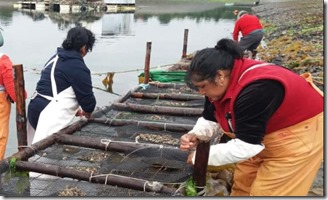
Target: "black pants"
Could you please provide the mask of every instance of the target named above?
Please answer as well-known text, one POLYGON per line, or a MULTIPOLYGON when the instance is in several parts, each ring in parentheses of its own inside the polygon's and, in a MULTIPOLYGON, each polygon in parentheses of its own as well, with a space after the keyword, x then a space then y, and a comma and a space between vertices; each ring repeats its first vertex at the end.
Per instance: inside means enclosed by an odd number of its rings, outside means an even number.
POLYGON ((262 39, 263 39, 264 33, 263 31, 257 31, 253 33, 252 33, 241 38, 238 44, 239 44, 243 51, 247 50, 251 50, 252 51, 256 50, 259 45, 260 44, 262 39))

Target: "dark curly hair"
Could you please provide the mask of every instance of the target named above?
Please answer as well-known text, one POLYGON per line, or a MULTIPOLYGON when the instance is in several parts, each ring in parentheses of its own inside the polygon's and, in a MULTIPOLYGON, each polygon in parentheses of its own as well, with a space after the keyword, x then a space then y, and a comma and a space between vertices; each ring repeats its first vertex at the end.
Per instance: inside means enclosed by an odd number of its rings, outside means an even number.
POLYGON ((206 48, 201 50, 197 52, 190 65, 186 75, 185 80, 188 86, 194 89, 197 89, 193 86, 192 81, 199 82, 205 80, 214 81, 216 74, 217 70, 232 70, 234 63, 234 59, 243 59, 243 51, 234 41, 230 39, 226 38, 219 40, 214 48, 206 48))
POLYGON ((89 30, 83 27, 79 26, 72 28, 68 31, 66 39, 63 41, 62 46, 64 49, 69 50, 73 50, 80 51, 81 47, 82 47, 85 45, 88 52, 93 50, 92 49, 96 40, 94 34, 89 30))

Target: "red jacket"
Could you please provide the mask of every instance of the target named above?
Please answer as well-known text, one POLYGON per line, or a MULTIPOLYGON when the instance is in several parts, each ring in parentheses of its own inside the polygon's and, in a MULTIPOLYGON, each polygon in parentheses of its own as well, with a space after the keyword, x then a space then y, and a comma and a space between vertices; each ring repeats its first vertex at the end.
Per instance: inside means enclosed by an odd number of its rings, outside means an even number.
POLYGON ((277 130, 291 126, 315 116, 323 111, 323 97, 316 91, 312 87, 304 78, 287 69, 273 65, 258 67, 250 70, 245 73, 244 72, 252 66, 256 64, 260 64, 261 62, 244 58, 243 60, 236 60, 230 78, 229 86, 224 97, 219 101, 215 101, 214 103, 216 110, 215 114, 218 121, 224 131, 230 132, 227 121, 225 118, 226 113, 231 112, 233 129, 235 129, 233 106, 235 101, 242 89, 252 82, 261 79, 271 79, 276 80, 282 83, 285 89, 285 96, 283 101, 279 108, 271 117, 268 122, 266 130, 266 134, 270 133, 277 130), (240 78, 243 73, 242 79, 240 78))
POLYGON ((10 59, 7 55, 2 55, 0 58, 0 85, 4 87, 6 91, 13 101, 16 102, 15 87, 14 83, 13 70, 13 65, 10 59))
POLYGON ((260 21, 255 15, 245 14, 244 14, 237 20, 234 27, 233 36, 233 40, 237 42, 238 40, 239 32, 243 33, 242 34, 242 36, 245 36, 249 34, 255 30, 259 30, 263 29, 263 27, 260 22, 260 21))

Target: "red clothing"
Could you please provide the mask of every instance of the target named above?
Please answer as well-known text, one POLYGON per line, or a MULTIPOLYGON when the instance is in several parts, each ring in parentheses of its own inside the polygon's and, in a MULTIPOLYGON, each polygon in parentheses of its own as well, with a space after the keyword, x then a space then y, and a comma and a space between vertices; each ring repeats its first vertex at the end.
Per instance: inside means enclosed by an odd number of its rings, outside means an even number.
POLYGON ((243 33, 242 34, 242 36, 245 36, 249 34, 255 30, 262 30, 263 28, 263 27, 260 22, 260 21, 255 15, 245 14, 244 14, 237 20, 234 27, 233 36, 233 40, 237 42, 238 40, 239 32, 243 33))
POLYGON ((14 102, 16 102, 15 87, 14 83, 13 70, 13 65, 10 59, 7 55, 2 55, 0 59, 0 85, 2 85, 5 89, 8 94, 14 102))
POLYGON ((323 111, 323 97, 316 91, 312 87, 304 78, 287 69, 275 65, 271 65, 260 67, 250 70, 245 73, 244 72, 255 64, 260 64, 263 62, 247 59, 236 60, 230 78, 229 86, 225 95, 220 101, 215 101, 214 103, 216 110, 215 114, 218 121, 224 131, 230 132, 227 121, 225 117, 226 113, 230 112, 232 117, 232 127, 235 128, 233 107, 235 101, 242 89, 252 82, 261 79, 271 79, 276 80, 282 83, 285 89, 285 97, 282 103, 276 112, 273 114, 268 122, 266 130, 266 134, 299 123, 317 115, 323 111), (303 109, 305 108, 312 108, 310 109, 303 109), (243 73, 242 79, 240 78, 243 73))

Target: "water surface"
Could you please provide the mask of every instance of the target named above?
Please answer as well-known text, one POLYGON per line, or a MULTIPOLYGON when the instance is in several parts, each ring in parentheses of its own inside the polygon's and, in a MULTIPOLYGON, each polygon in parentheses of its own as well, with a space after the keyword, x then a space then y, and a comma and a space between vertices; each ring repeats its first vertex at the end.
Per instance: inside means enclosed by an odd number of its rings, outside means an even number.
MULTIPOLYGON (((22 64, 24 68, 25 87, 30 97, 39 78, 43 65, 61 44, 70 28, 79 25, 83 25, 95 33, 97 41, 92 52, 85 57, 85 61, 92 73, 93 84, 98 106, 102 107, 109 104, 138 85, 138 76, 144 68, 147 42, 152 43, 150 66, 155 67, 176 63, 182 57, 184 30, 189 30, 187 52, 188 54, 206 47, 213 47, 219 39, 227 37, 231 38, 235 17, 232 13, 235 7, 224 7, 200 12, 168 13, 158 15, 134 12, 130 13, 107 13, 87 12, 81 13, 37 12, 33 10, 16 10, 11 7, 0 7, 0 23, 5 42, 1 50, 10 56, 14 64, 22 64), (113 88, 115 95, 96 88, 104 88, 102 82, 107 72, 115 72, 113 88)), ((6 157, 17 151, 16 114, 16 106, 12 105, 9 142, 7 146, 6 157)), ((26 106, 28 105, 29 99, 27 99, 26 106)))

